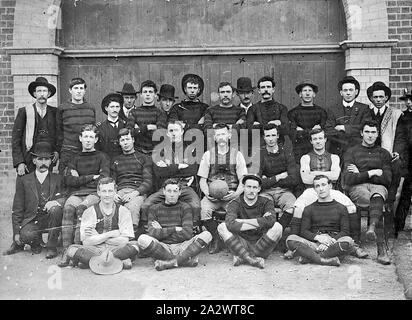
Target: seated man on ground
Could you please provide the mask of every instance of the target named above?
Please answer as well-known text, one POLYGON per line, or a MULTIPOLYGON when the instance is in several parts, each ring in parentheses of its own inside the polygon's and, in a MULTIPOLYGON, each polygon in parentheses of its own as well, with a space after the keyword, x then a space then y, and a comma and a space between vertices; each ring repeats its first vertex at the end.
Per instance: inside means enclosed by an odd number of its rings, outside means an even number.
POLYGON ((132 220, 130 211, 125 207, 115 203, 116 189, 115 181, 110 176, 99 180, 97 187, 97 193, 100 200, 98 203, 84 211, 80 227, 80 235, 83 245, 73 244, 64 252, 63 259, 59 266, 64 267, 68 266, 70 262, 81 267, 88 267, 90 259, 94 256, 98 256, 108 249, 112 251, 114 257, 123 260, 123 269, 129 269, 133 266, 131 260, 135 258, 139 250, 136 241, 128 241, 134 237, 132 220))
POLYGON ((301 257, 300 262, 302 263, 309 262, 322 265, 339 266, 340 262, 339 258, 351 252, 352 251, 353 241, 349 234, 349 223, 348 212, 345 206, 339 203, 331 197, 330 191, 332 187, 331 179, 324 175, 319 175, 314 178, 314 188, 318 196, 318 200, 314 203, 306 207, 303 212, 301 228, 299 235, 291 234, 286 241, 287 247, 301 257))
POLYGON ((155 269, 159 271, 183 266, 196 267, 198 263, 197 255, 211 242, 212 236, 208 231, 204 231, 193 237, 193 215, 191 207, 185 203, 178 200, 181 194, 181 188, 177 179, 167 179, 164 183, 163 191, 165 199, 163 202, 150 207, 148 214, 148 234, 142 234, 138 239, 138 245, 143 254, 155 258, 155 269))
POLYGON ((244 263, 263 269, 264 267, 264 259, 267 258, 276 246, 281 238, 283 229, 287 221, 281 218, 279 222, 276 221, 276 214, 273 201, 265 197, 258 196, 261 189, 262 181, 260 177, 249 173, 242 178, 242 182, 244 186, 243 194, 229 203, 227 207, 227 212, 225 221, 218 226, 218 231, 227 246, 233 254, 233 265, 237 266, 244 263))

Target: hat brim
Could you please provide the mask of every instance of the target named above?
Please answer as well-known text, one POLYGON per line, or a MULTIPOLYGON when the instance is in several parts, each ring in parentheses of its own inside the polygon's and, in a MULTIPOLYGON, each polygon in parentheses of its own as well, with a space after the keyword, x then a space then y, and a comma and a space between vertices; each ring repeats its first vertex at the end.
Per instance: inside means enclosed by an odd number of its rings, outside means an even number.
POLYGON ((159 100, 160 98, 161 97, 169 99, 174 99, 175 100, 180 98, 178 97, 169 96, 158 94, 159 100))
POLYGON ((118 273, 122 271, 123 269, 123 263, 120 259, 116 258, 113 258, 110 265, 103 265, 104 259, 101 254, 100 256, 95 256, 90 259, 89 266, 92 272, 96 274, 105 275, 110 275, 118 273))
POLYGON ((30 154, 34 157, 49 158, 50 158, 54 157, 54 153, 48 154, 50 153, 38 153, 30 152, 30 154))
POLYGON ((249 92, 253 92, 257 87, 253 87, 246 89, 242 89, 234 88, 235 91, 239 93, 249 92))
POLYGON ((298 94, 302 91, 303 87, 308 86, 310 86, 316 94, 318 91, 318 86, 314 84, 310 83, 300 83, 302 84, 298 84, 295 88, 296 93, 298 94))
POLYGON ((408 94, 410 95, 405 95, 400 97, 399 99, 405 101, 403 100, 412 99, 412 94, 408 94))
POLYGON ((181 83, 182 90, 185 94, 185 82, 186 82, 188 78, 193 77, 197 79, 200 84, 199 92, 196 97, 198 97, 203 93, 204 87, 204 83, 203 79, 199 76, 195 74, 187 74, 183 76, 181 83))
POLYGON ((33 93, 34 92, 36 87, 41 86, 47 87, 50 92, 50 94, 48 98, 50 98, 55 95, 56 91, 56 87, 50 83, 48 83, 33 81, 35 82, 31 82, 28 87, 29 94, 34 98, 36 98, 33 93))
POLYGON ((139 93, 139 91, 133 92, 116 91, 116 93, 123 95, 135 95, 139 93))
POLYGON ((252 179, 258 182, 260 187, 262 184, 262 180, 259 176, 251 174, 247 174, 243 176, 241 182, 242 180, 242 184, 244 185, 246 180, 251 179, 252 179))
POLYGON ((107 115, 107 113, 106 109, 105 109, 108 104, 108 100, 113 97, 118 97, 120 99, 121 103, 121 108, 124 104, 124 99, 122 95, 118 93, 111 93, 107 95, 103 98, 101 105, 102 112, 107 115))

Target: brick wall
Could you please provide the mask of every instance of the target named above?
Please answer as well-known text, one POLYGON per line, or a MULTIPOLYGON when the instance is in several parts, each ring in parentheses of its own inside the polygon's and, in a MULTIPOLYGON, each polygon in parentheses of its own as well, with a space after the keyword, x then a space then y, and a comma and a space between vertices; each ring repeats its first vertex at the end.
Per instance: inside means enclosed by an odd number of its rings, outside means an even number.
POLYGON ((14 120, 14 93, 13 78, 11 72, 11 61, 10 57, 4 49, 4 47, 12 46, 13 42, 13 37, 14 19, 16 0, 2 0, 0 8, 0 151, 0 191, 11 189, 9 182, 14 183, 15 175, 12 169, 11 150, 11 133, 14 120))
POLYGON ((387 7, 389 30, 389 39, 398 39, 399 41, 396 46, 392 49, 391 58, 390 83, 390 87, 392 90, 392 104, 397 107, 401 107, 402 101, 398 99, 402 94, 403 88, 407 87, 412 88, 412 54, 411 50, 412 46, 412 0, 407 1, 387 1, 387 7))

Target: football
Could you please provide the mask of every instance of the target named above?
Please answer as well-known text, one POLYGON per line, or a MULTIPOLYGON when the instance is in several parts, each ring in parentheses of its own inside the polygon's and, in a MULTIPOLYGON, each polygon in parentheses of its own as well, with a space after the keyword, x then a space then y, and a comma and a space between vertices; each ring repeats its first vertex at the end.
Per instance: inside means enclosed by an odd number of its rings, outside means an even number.
POLYGON ((209 185, 209 195, 214 198, 217 199, 221 200, 224 196, 228 194, 229 188, 227 183, 223 180, 214 180, 216 181, 212 181, 209 185))

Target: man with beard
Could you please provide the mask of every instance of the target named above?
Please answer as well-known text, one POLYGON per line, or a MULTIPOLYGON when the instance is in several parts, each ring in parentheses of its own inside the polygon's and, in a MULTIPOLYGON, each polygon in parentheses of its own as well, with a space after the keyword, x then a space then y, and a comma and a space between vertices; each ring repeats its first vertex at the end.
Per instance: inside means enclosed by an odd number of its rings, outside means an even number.
MULTIPOLYGON (((363 208, 369 208, 369 225, 366 236, 369 241, 376 241, 378 254, 377 261, 382 264, 390 264, 390 260, 387 254, 384 239, 382 219, 384 204, 388 196, 388 187, 391 181, 391 154, 385 149, 381 147, 376 143, 378 136, 379 124, 374 121, 369 121, 364 124, 361 131, 362 143, 351 148, 345 153, 344 160, 344 176, 345 182, 348 187, 349 196, 357 207, 359 212, 363 208)), ((359 213, 356 227, 357 237, 360 237, 360 213, 359 213)))
POLYGON ((60 175, 49 172, 49 168, 52 162, 54 155, 51 145, 47 141, 36 142, 32 152, 33 162, 36 168, 34 172, 22 176, 18 176, 16 182, 16 190, 13 203, 12 212, 13 242, 10 248, 2 254, 6 255, 10 255, 24 250, 24 245, 29 244, 33 253, 38 255, 42 250, 42 233, 45 228, 49 229, 46 258, 50 259, 57 256, 57 245, 62 219, 62 207, 64 203, 63 187, 60 175))
POLYGON ((261 100, 252 106, 248 112, 247 117, 247 127, 250 129, 257 129, 261 131, 259 135, 260 143, 255 145, 264 146, 263 133, 263 126, 270 124, 274 124, 279 127, 279 143, 284 145, 284 137, 289 134, 289 122, 287 116, 287 107, 274 100, 275 86, 275 82, 273 78, 268 76, 264 76, 258 80, 257 84, 258 90, 261 96, 261 100))
POLYGON ((119 118, 123 120, 123 121, 127 121, 127 119, 129 115, 131 110, 135 109, 135 103, 137 96, 135 95, 139 92, 136 91, 131 83, 124 83, 123 87, 121 91, 115 91, 118 93, 122 95, 124 103, 123 104, 120 110, 119 114, 119 118))
POLYGON ((242 183, 244 186, 243 194, 229 203, 227 207, 227 212, 225 222, 221 223, 218 227, 219 234, 233 255, 233 265, 238 266, 244 263, 263 269, 264 267, 264 259, 268 257, 275 248, 282 236, 283 225, 276 221, 276 212, 272 201, 259 195, 262 183, 260 177, 249 173, 242 178, 242 183))
MULTIPOLYGON (((198 166, 194 159, 187 159, 185 144, 183 140, 183 133, 184 135, 183 124, 179 121, 170 121, 167 127, 167 136, 164 141, 162 153, 158 155, 153 155, 154 160, 153 165, 153 170, 155 186, 158 191, 148 197, 141 206, 141 225, 147 224, 148 210, 154 205, 163 202, 165 198, 162 186, 167 179, 175 179, 179 181, 181 187, 179 200, 190 205, 193 216, 193 221, 196 226, 200 219, 200 199, 194 189, 196 185, 195 177, 198 169, 198 166)), ((159 143, 156 148, 161 148, 159 143)))
POLYGON ((217 233, 217 222, 214 218, 214 212, 219 209, 225 209, 228 203, 240 195, 243 190, 243 186, 241 182, 242 177, 247 173, 246 163, 242 153, 235 148, 230 148, 229 144, 231 135, 229 126, 223 122, 214 126, 214 139, 216 143, 215 147, 205 152, 202 157, 197 175, 200 177, 199 186, 204 195, 201 201, 201 219, 206 229, 212 234, 213 238, 212 242, 209 248, 209 253, 213 254, 218 253, 221 249, 220 239, 217 233), (230 192, 221 199, 217 199, 210 196, 209 189, 209 183, 216 180, 224 180, 227 184, 230 192))
POLYGON ((138 151, 145 154, 150 155, 156 144, 152 139, 154 131, 166 127, 166 113, 155 106, 155 101, 157 90, 156 84, 150 80, 146 80, 141 85, 141 91, 142 105, 131 110, 127 121, 127 128, 132 129, 134 133, 135 142, 135 146, 138 151))
POLYGON ((86 124, 94 124, 96 121, 96 115, 95 108, 87 102, 84 98, 87 86, 85 80, 81 78, 74 78, 70 81, 69 90, 71 96, 70 101, 64 103, 59 106, 56 113, 57 146, 58 150, 61 150, 59 168, 59 173, 63 175, 68 162, 81 152, 82 147, 78 137, 81 127, 86 124))
POLYGON ((157 271, 180 267, 196 267, 198 264, 198 254, 209 244, 212 239, 211 234, 207 231, 203 231, 194 237, 192 233, 193 229, 193 214, 190 207, 187 203, 181 202, 179 198, 181 193, 180 184, 178 180, 174 179, 167 179, 163 185, 164 201, 149 208, 148 219, 148 234, 139 235, 138 242, 139 247, 143 254, 147 255, 155 259, 154 266, 157 271))
POLYGON ((337 106, 328 110, 328 119, 325 128, 328 135, 328 148, 329 152, 336 154, 342 157, 346 150, 355 145, 361 143, 360 128, 365 121, 371 120, 371 114, 368 105, 356 101, 360 91, 360 84, 353 76, 345 76, 338 84, 338 89, 343 101, 337 106))
POLYGON ((37 77, 35 81, 31 82, 27 88, 31 96, 36 99, 35 103, 25 107, 19 108, 13 127, 12 134, 12 151, 13 165, 16 169, 18 175, 21 176, 27 173, 34 171, 36 167, 33 162, 33 158, 31 152, 33 147, 37 142, 44 141, 48 142, 52 147, 54 154, 52 163, 55 164, 58 158, 56 135, 56 108, 47 105, 47 100, 53 96, 56 92, 56 88, 43 77, 37 77))
POLYGON ((204 121, 204 117, 206 110, 209 106, 199 100, 199 96, 203 93, 204 87, 204 83, 203 79, 199 76, 195 74, 187 74, 183 76, 181 83, 182 90, 186 96, 186 98, 177 104, 173 106, 170 112, 169 119, 170 121, 174 120, 178 120, 184 123, 184 128, 186 132, 189 129, 195 128, 203 130, 204 121))
POLYGON ((300 104, 288 112, 288 117, 290 121, 290 134, 292 142, 295 160, 298 164, 302 156, 311 151, 312 146, 309 140, 309 134, 311 130, 318 128, 324 128, 327 120, 327 114, 326 110, 315 104, 314 100, 318 91, 318 87, 309 80, 306 80, 296 86, 295 89, 301 100, 300 104))
POLYGON ((101 123, 97 123, 97 127, 99 132, 98 139, 96 145, 96 149, 101 151, 107 154, 111 163, 114 157, 121 154, 122 152, 118 142, 117 136, 120 129, 125 128, 126 122, 120 117, 120 113, 123 107, 123 96, 119 94, 115 93, 111 93, 104 97, 102 101, 101 106, 103 113, 107 115, 107 119, 101 123))

